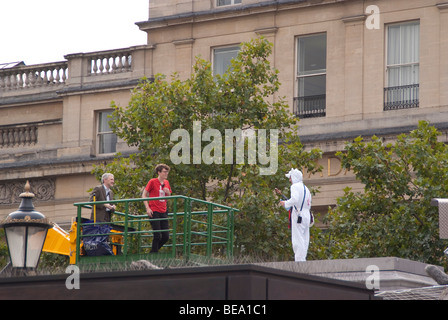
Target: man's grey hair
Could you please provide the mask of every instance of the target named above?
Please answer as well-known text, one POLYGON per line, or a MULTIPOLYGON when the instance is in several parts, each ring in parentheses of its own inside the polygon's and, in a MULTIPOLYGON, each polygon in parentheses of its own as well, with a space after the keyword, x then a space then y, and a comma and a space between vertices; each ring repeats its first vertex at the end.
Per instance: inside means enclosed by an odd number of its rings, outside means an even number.
POLYGON ((101 178, 101 183, 104 183, 104 180, 110 177, 110 176, 114 176, 113 175, 112 173, 104 173, 101 178))

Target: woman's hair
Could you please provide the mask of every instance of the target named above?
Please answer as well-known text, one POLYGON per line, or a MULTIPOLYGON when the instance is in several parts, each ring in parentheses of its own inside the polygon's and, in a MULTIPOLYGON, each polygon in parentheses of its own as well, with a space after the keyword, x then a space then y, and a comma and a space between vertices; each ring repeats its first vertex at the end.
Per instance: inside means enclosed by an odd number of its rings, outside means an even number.
POLYGON ((155 168, 155 172, 158 173, 165 169, 165 170, 170 171, 170 167, 168 165, 164 164, 158 164, 155 168))

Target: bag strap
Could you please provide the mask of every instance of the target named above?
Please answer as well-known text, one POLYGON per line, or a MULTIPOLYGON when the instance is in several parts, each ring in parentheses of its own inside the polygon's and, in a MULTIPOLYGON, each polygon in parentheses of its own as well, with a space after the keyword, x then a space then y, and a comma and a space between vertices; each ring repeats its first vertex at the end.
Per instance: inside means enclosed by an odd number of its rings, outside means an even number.
POLYGON ((303 183, 304 189, 304 194, 301 206, 300 212, 301 212, 303 208, 304 202, 306 195, 306 188, 304 184, 303 183))

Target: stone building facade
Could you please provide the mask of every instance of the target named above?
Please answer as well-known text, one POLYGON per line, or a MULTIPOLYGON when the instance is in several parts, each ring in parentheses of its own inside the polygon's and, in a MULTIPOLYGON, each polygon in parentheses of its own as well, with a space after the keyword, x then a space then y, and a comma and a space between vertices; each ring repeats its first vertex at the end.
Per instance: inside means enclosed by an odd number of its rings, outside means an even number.
POLYGON ((87 200, 87 190, 97 183, 90 173, 93 164, 111 160, 115 151, 133 152, 120 141, 115 142, 104 121, 112 100, 121 105, 127 105, 131 90, 142 76, 151 77, 158 73, 170 75, 176 71, 183 80, 190 75, 195 57, 200 56, 211 60, 215 72, 220 72, 237 52, 240 43, 262 35, 274 44, 271 64, 279 70, 280 91, 277 95, 286 97, 292 112, 301 118, 299 133, 306 148, 321 148, 325 154, 320 162, 324 168, 323 173, 305 177, 308 183, 320 187, 320 193, 313 198, 313 209, 324 213, 346 186, 360 188, 352 173, 342 170, 335 152, 343 150, 345 142, 361 135, 368 137, 375 134, 389 140, 416 127, 419 120, 427 120, 443 132, 442 140, 447 141, 448 123, 448 58, 448 2, 441 0, 160 0, 149 0, 149 20, 135 23, 147 34, 147 45, 101 52, 68 54, 65 61, 31 66, 21 64, 4 66, 0 74, 0 214, 4 215, 17 206, 15 192, 26 178, 43 193, 38 192, 39 209, 57 222, 65 222, 74 215, 73 202, 87 200))

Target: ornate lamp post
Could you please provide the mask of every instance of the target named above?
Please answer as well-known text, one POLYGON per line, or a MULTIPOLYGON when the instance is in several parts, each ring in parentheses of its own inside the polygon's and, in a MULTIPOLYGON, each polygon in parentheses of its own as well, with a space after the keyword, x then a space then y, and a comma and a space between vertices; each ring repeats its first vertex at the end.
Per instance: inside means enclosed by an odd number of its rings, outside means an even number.
POLYGON ((4 227, 12 267, 16 270, 22 270, 25 275, 28 270, 33 270, 37 267, 42 250, 46 237, 48 229, 52 227, 52 225, 43 214, 34 210, 34 206, 32 202, 34 194, 30 192, 30 186, 28 180, 25 187, 25 192, 19 195, 22 199, 21 203, 17 211, 10 213, 0 225, 3 229, 4 227))

